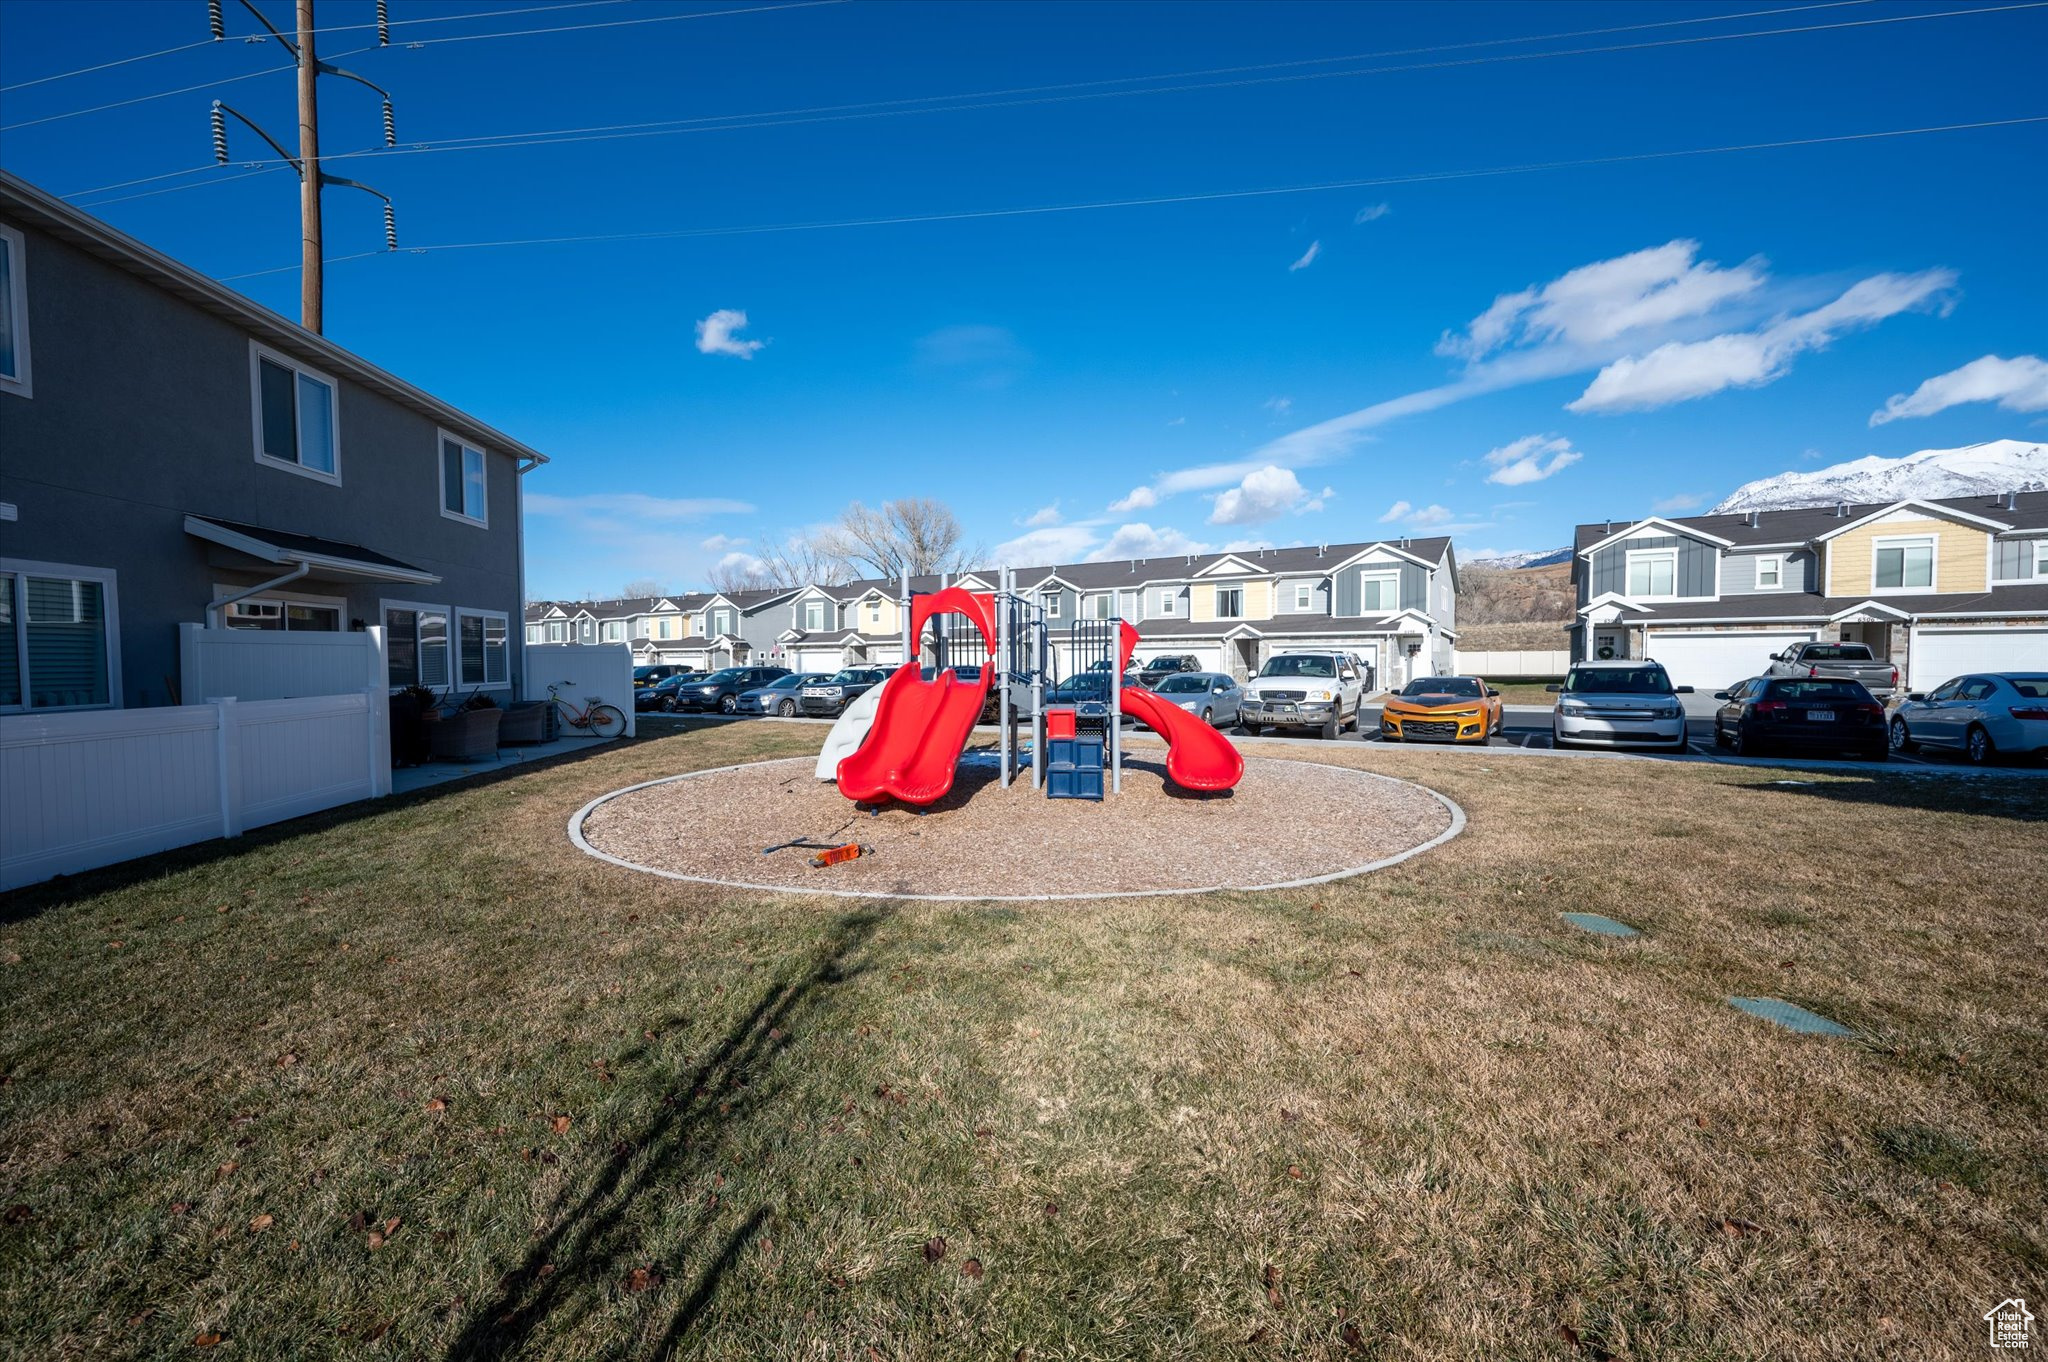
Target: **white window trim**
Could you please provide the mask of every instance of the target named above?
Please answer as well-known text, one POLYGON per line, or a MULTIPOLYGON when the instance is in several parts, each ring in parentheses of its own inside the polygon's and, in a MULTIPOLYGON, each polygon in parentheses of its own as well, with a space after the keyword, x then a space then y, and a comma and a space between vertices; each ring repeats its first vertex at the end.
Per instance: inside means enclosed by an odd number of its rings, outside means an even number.
POLYGON ((436 429, 435 461, 438 472, 437 480, 440 489, 438 506, 443 517, 468 525, 487 529, 489 522, 489 454, 487 450, 444 429, 436 429), (478 455, 483 477, 483 495, 484 515, 480 518, 449 510, 447 501, 446 470, 444 443, 452 443, 465 452, 473 452, 478 455))
POLYGON ((563 622, 559 620, 549 621, 547 626, 548 642, 560 644, 563 640, 563 622))
POLYGON ((117 571, 112 569, 26 560, 0 558, 0 573, 14 574, 14 607, 17 653, 22 693, 21 704, 0 706, 0 713, 49 713, 124 708, 123 701, 117 571), (47 577, 99 582, 103 586, 104 622, 107 648, 107 704, 29 708, 31 688, 28 671, 26 587, 20 584, 29 576, 47 577))
MULTIPOLYGON (((255 460, 260 464, 280 469, 336 486, 341 485, 342 449, 339 433, 341 394, 340 384, 332 377, 251 339, 249 373, 251 382, 252 440, 255 460), (265 359, 326 384, 334 396, 330 406, 330 440, 334 453, 335 468, 331 473, 309 468, 302 463, 280 459, 267 454, 263 448, 262 399, 260 364, 265 359)), ((298 393, 296 381, 293 386, 295 435, 297 430, 298 393)))
POLYGON ((1756 591, 1781 591, 1785 589, 1786 569, 1789 563, 1789 555, 1781 554, 1766 554, 1755 557, 1753 580, 1753 586, 1756 591), (1765 563, 1774 564, 1777 574, 1776 584, 1765 585, 1760 577, 1765 563))
POLYGON ((828 616, 827 604, 823 599, 813 598, 801 603, 801 627, 807 631, 826 629, 828 616), (817 624, 811 623, 814 610, 817 624))
POLYGON ((1624 578, 1622 594, 1631 600, 1644 601, 1679 600, 1679 550, 1673 546, 1663 548, 1626 550, 1624 557, 1624 578), (1671 564, 1671 591, 1663 594, 1639 593, 1632 589, 1633 568, 1638 560, 1647 560, 1668 559, 1671 564))
POLYGON ((1047 619, 1057 619, 1061 617, 1061 592, 1057 589, 1047 592, 1043 591, 1039 593, 1041 606, 1047 619))
MULTIPOLYGON (((1871 595, 1929 595, 1938 593, 1940 541, 1939 534, 1919 533, 1917 534, 1874 537, 1871 542, 1870 587, 1871 595), (1928 583, 1924 586, 1878 587, 1877 582, 1877 559, 1880 550, 1886 547, 1903 547, 1924 544, 1929 548, 1929 568, 1928 583)), ((1904 575, 1902 562, 1902 580, 1904 575)))
POLYGON ((2048 577, 2048 539, 2040 539, 2033 542, 2034 551, 2033 560, 2033 576, 2037 578, 2048 577))
POLYGON ((1313 610, 1314 584, 1306 582, 1299 582, 1294 584, 1294 604, 1293 608, 1295 612, 1308 612, 1313 610))
POLYGON ((1227 585, 1219 585, 1212 588, 1212 612, 1217 620, 1241 620, 1247 618, 1245 612, 1247 608, 1246 592, 1242 583, 1227 585), (1222 605, 1224 594, 1234 590, 1237 594, 1237 611, 1232 614, 1225 614, 1222 605))
MULTIPOLYGON (((388 613, 393 610, 442 614, 447 620, 447 661, 449 677, 439 689, 451 694, 458 688, 455 683, 457 668, 456 656, 457 642, 454 609, 445 604, 383 598, 378 604, 377 626, 388 629, 388 613)), ((414 684, 426 685, 418 680, 418 670, 416 661, 414 684)), ((394 693, 405 688, 404 686, 387 687, 394 693)), ((388 633, 385 646, 389 647, 388 633)))
POLYGON ((601 622, 600 639, 605 643, 624 642, 627 636, 626 622, 622 620, 609 620, 601 622))
POLYGON ((0 391, 32 399, 32 362, 27 304, 26 265, 26 243, 22 233, 12 227, 0 226, 0 240, 7 243, 11 259, 10 280, 10 301, 15 330, 17 372, 11 376, 0 373, 0 391))
POLYGON ((1158 616, 1162 618, 1174 617, 1176 613, 1176 608, 1178 588, 1167 588, 1159 591, 1157 598, 1158 616))
MULTIPOLYGON (((503 611, 458 607, 450 613, 449 640, 451 687, 462 692, 501 690, 510 688, 512 650, 508 613, 503 611), (472 685, 462 673, 461 638, 461 620, 473 617, 487 621, 495 619, 505 625, 505 677, 497 682, 484 680, 472 685)), ((487 678, 488 668, 487 651, 484 664, 487 678)))
POLYGON ((1143 617, 1143 592, 1136 589, 1119 589, 1116 595, 1116 610, 1119 617, 1138 623, 1143 617), (1130 614, 1124 613, 1127 600, 1130 607, 1130 614))
POLYGON ((1361 571, 1359 578, 1359 617, 1369 614, 1396 614, 1401 608, 1400 569, 1388 571, 1361 571), (1368 582, 1378 582, 1391 587, 1392 603, 1369 607, 1366 603, 1366 586, 1368 582))

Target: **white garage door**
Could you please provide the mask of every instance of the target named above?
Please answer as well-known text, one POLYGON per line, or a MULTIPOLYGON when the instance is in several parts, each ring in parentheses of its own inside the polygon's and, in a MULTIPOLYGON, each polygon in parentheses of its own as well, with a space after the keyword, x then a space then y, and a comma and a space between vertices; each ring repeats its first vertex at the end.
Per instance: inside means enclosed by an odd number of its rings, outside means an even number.
POLYGON ((1949 629, 1916 628, 1910 644, 1908 686, 1914 690, 1929 690, 1956 676, 1976 672, 2048 671, 2048 627, 1949 629))
POLYGON ((842 652, 838 645, 822 648, 801 648, 793 650, 785 665, 798 672, 835 672, 839 669, 842 652))
POLYGON ((1649 632, 1646 649, 1649 658, 1663 665, 1675 685, 1688 685, 1708 694, 1762 673, 1770 666, 1770 655, 1815 637, 1811 630, 1791 631, 1727 631, 1704 633, 1649 632))

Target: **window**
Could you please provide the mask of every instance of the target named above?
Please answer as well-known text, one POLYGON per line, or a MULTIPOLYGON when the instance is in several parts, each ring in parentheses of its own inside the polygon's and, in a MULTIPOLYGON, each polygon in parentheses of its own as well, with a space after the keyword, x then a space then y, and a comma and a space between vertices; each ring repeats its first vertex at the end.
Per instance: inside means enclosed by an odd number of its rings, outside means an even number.
POLYGON ((735 632, 734 612, 726 608, 720 608, 711 612, 712 624, 712 632, 714 636, 729 635, 735 632))
POLYGON ((459 684, 464 688, 495 687, 506 685, 508 678, 507 619, 503 613, 457 610, 459 684))
POLYGON ((871 630, 879 628, 881 622, 882 608, 880 600, 871 600, 867 606, 867 621, 871 630))
POLYGON ((251 342, 252 390, 257 460, 338 484, 338 424, 335 381, 251 342))
POLYGON ((0 665, 0 708, 15 710, 113 706, 119 683, 115 604, 115 574, 110 570, 0 561, 0 665))
POLYGON ((1172 617, 1175 613, 1177 591, 1172 588, 1163 589, 1158 593, 1156 614, 1162 617, 1172 617))
POLYGON ((1294 585, 1294 609, 1299 612, 1312 610, 1313 600, 1313 583, 1301 582, 1294 585))
POLYGON ((2037 577, 2048 577, 2048 539, 2043 539, 2034 542, 2033 569, 2033 575, 2037 577))
POLYGON ((440 435, 441 455, 441 509, 444 516, 478 526, 487 526, 486 466, 485 453, 441 431, 440 435))
POLYGON ((544 625, 527 625, 526 632, 527 642, 531 645, 536 645, 544 642, 544 625))
POLYGON ((803 628, 807 630, 821 630, 825 628, 825 601, 813 599, 804 602, 803 628))
POLYGON ((1676 577, 1677 551, 1673 549, 1631 550, 1626 553, 1626 595, 1635 600, 1676 597, 1676 577))
POLYGON ((1927 590, 1932 588, 1935 574, 1936 541, 1931 537, 1881 538, 1874 542, 1873 573, 1873 591, 1927 590))
POLYGON ((1360 609, 1362 613, 1391 612, 1399 609, 1399 595, 1400 573, 1396 572, 1362 574, 1360 581, 1360 609))
POLYGON ((1782 588, 1785 558, 1781 555, 1762 555, 1755 560, 1755 585, 1758 590, 1777 590, 1782 588))
POLYGON ((1113 616, 1113 597, 1105 592, 1089 599, 1088 617, 1098 620, 1110 620, 1113 616))
POLYGON ((625 641, 626 635, 626 625, 624 620, 609 620, 602 623, 602 635, 603 641, 608 643, 625 641))
POLYGON ((1220 619, 1242 618, 1243 614, 1243 588, 1238 586, 1215 588, 1216 617, 1220 619))
POLYGON ((27 397, 32 395, 25 271, 25 244, 22 233, 0 225, 0 391, 27 397))
MULTIPOLYGON (((223 626, 230 628, 301 632, 339 632, 343 627, 343 603, 337 600, 299 599, 268 595, 234 602, 221 611, 223 626)), ((232 595, 235 589, 215 587, 217 594, 232 595)))
POLYGON ((394 689, 412 684, 436 690, 449 685, 448 630, 448 607, 389 601, 384 603, 388 684, 394 689))
POLYGON ((553 643, 559 643, 563 641, 563 626, 561 621, 550 621, 547 627, 549 641, 553 643))
POLYGON ((1061 614, 1061 594, 1057 589, 1048 591, 1040 591, 1040 598, 1041 604, 1047 619, 1058 619, 1061 614))

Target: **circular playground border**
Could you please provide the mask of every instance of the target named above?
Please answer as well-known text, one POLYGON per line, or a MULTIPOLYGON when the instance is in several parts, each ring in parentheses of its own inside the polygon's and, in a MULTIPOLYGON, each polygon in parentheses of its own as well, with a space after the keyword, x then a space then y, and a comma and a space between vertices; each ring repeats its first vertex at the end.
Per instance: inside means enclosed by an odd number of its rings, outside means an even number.
POLYGON ((1121 899, 1234 892, 1263 892, 1308 887, 1358 877, 1391 867, 1443 845, 1460 834, 1468 823, 1463 808, 1444 794, 1417 782, 1335 763, 1305 762, 1301 763, 1418 790, 1436 800, 1450 815, 1449 827, 1424 842, 1370 862, 1313 876, 1251 885, 1222 884, 1206 886, 1027 894, 918 893, 773 884, 692 874, 646 865, 610 854, 590 844, 583 832, 585 820, 607 802, 645 789, 739 771, 761 763, 737 763, 640 782, 599 795, 577 810, 566 823, 570 841, 587 855, 622 868, 677 881, 773 893, 859 899, 935 902, 1052 902, 1121 899))

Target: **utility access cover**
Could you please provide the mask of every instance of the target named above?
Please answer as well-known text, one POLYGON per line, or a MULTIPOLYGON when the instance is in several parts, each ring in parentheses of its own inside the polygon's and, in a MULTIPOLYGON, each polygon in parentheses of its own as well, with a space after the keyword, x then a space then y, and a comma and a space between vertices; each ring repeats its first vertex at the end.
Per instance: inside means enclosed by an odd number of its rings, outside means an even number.
POLYGON ((1613 919, 1598 914, 1582 912, 1568 912, 1560 915, 1570 924, 1590 932, 1620 938, 1627 938, 1639 935, 1639 930, 1613 919))
POLYGON ((1768 997, 1731 997, 1728 1002, 1738 1009, 1800 1033, 1842 1037, 1853 1036, 1851 1030, 1827 1018, 1791 1003, 1768 997))

